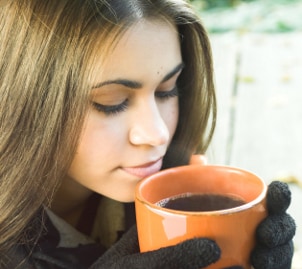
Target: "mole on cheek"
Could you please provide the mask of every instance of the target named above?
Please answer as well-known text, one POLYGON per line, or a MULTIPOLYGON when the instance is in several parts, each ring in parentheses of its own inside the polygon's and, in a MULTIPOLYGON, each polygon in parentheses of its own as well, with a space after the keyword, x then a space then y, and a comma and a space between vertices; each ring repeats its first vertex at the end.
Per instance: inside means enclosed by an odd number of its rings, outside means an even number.
POLYGON ((160 75, 161 73, 161 71, 163 68, 161 65, 160 70, 157 71, 157 75, 160 75))

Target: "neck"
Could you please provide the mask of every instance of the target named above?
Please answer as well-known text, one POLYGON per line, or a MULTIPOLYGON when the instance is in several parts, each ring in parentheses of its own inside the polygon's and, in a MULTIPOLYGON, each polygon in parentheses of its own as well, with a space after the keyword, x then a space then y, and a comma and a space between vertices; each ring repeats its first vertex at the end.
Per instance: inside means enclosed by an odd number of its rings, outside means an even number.
POLYGON ((61 185, 55 194, 50 209, 56 214, 70 224, 75 227, 77 224, 83 210, 86 202, 93 192, 90 190, 84 187, 75 181, 68 177, 67 177, 62 180, 61 185))

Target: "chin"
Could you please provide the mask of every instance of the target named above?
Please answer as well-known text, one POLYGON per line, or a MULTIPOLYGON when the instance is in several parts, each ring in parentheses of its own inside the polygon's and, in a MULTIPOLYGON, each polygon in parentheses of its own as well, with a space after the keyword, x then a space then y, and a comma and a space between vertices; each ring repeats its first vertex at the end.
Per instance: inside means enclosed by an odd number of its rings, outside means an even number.
POLYGON ((113 185, 106 189, 99 192, 100 194, 108 197, 109 198, 119 202, 126 203, 134 202, 135 198, 135 189, 136 183, 134 184, 123 184, 113 185))
POLYGON ((134 202, 135 199, 134 196, 130 196, 132 197, 123 197, 120 199, 116 199, 117 201, 125 203, 129 203, 134 202))
POLYGON ((119 202, 126 203, 134 202, 135 198, 135 196, 134 192, 129 193, 131 194, 127 193, 116 193, 116 195, 111 195, 109 196, 110 198, 119 202))

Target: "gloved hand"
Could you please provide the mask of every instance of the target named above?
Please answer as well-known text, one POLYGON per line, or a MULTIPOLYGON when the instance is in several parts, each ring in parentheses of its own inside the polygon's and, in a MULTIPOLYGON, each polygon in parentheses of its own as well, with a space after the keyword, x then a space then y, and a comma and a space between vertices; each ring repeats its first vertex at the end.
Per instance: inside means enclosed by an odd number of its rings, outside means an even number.
POLYGON ((139 248, 137 236, 137 228, 134 226, 114 245, 89 268, 92 269, 124 269, 126 268, 137 269, 196 269, 203 268, 218 260, 220 257, 220 250, 216 243, 209 239, 201 238, 203 239, 197 238, 188 240, 174 246, 162 248, 158 250, 142 253, 139 252, 139 248))
MULTIPOLYGON (((292 217, 285 212, 291 203, 291 193, 288 187, 288 185, 279 181, 274 181, 268 186, 267 199, 268 217, 259 225, 256 232, 257 240, 257 245, 251 256, 251 262, 255 269, 290 269, 294 250, 293 243, 293 239, 296 229, 295 223, 292 217)), ((190 160, 190 164, 198 164, 202 165, 206 164, 206 158, 202 155, 193 155, 190 160)))
POLYGON ((291 193, 288 187, 288 185, 279 181, 274 181, 268 186, 267 199, 268 217, 259 225, 256 232, 257 240, 257 245, 251 256, 252 263, 255 269, 290 269, 294 250, 292 240, 295 234, 296 226, 292 217, 286 213, 286 211, 290 204, 291 200, 291 193))

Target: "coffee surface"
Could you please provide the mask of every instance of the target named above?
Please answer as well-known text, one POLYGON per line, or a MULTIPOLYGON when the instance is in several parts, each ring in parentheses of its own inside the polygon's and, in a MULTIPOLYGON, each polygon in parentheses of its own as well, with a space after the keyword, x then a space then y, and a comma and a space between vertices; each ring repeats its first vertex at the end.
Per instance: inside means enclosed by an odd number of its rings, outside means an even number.
POLYGON ((245 201, 238 197, 233 196, 229 195, 211 194, 195 194, 187 193, 164 199, 156 203, 159 206, 169 209, 185 211, 211 211, 222 210, 240 206, 246 203, 245 201))

